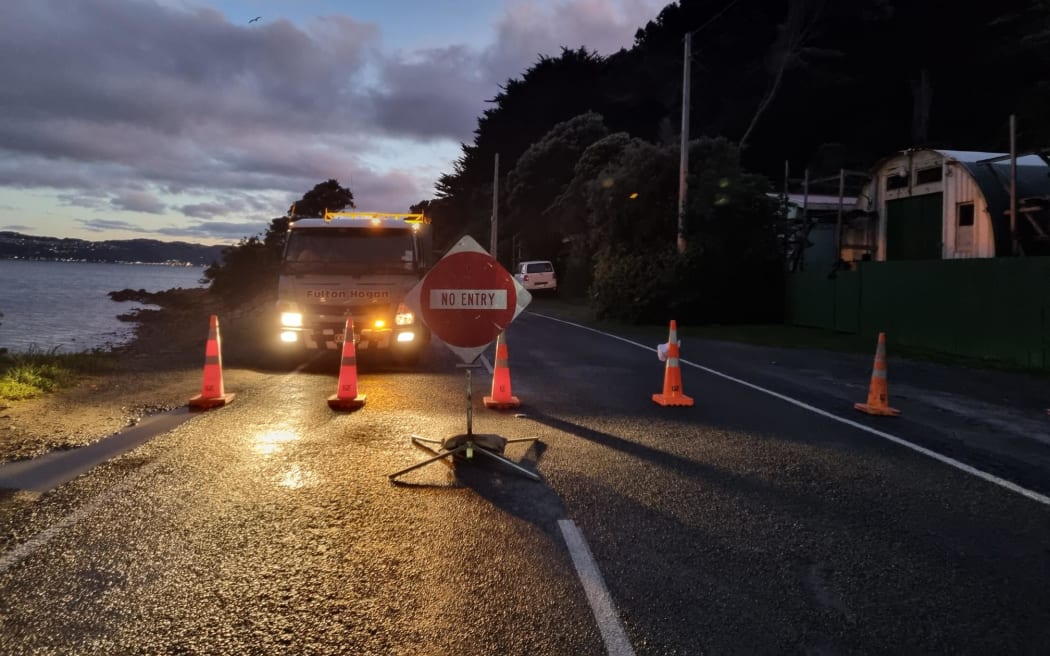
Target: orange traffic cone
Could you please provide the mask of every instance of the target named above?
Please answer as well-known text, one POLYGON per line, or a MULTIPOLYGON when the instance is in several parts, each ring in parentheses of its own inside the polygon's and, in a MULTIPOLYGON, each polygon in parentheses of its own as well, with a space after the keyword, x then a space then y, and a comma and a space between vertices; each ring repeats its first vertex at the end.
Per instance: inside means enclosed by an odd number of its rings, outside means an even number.
POLYGON ((498 336, 497 340, 491 396, 485 396, 483 400, 486 407, 499 409, 516 408, 520 406, 520 400, 512 394, 508 351, 505 341, 504 333, 502 331, 498 336))
POLYGON ((225 393, 223 379, 221 359, 221 344, 218 320, 217 315, 211 315, 209 331, 206 347, 201 393, 191 398, 188 404, 191 410, 203 410, 226 405, 234 400, 235 394, 231 393, 225 393))
POLYGON ((342 354, 338 384, 337 393, 328 398, 328 404, 332 409, 341 410, 354 410, 364 406, 367 396, 358 394, 357 381, 356 353, 354 343, 353 319, 348 317, 345 324, 342 354))
POLYGON ((885 333, 880 332, 878 337, 877 348, 871 378, 867 403, 858 403, 854 404, 855 409, 872 415, 887 416, 898 416, 900 411, 889 406, 888 399, 887 371, 885 349, 885 333))
POLYGON ((663 390, 663 394, 652 394, 653 401, 662 406, 692 406, 694 402, 692 398, 685 395, 682 391, 682 383, 679 359, 679 343, 677 337, 677 328, 675 320, 670 320, 670 327, 663 390))

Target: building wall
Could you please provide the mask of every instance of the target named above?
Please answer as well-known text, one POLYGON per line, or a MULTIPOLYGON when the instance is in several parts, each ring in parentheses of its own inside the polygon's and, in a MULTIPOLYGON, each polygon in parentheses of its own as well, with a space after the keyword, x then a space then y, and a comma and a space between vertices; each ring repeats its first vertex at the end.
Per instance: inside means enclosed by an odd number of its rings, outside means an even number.
POLYGON ((945 257, 949 259, 958 258, 986 258, 995 256, 995 248, 990 215, 985 200, 976 183, 965 168, 949 160, 945 165, 946 183, 944 205, 946 230, 945 257), (970 230, 972 238, 967 237, 965 227, 959 228, 959 205, 973 203, 973 225, 970 230))

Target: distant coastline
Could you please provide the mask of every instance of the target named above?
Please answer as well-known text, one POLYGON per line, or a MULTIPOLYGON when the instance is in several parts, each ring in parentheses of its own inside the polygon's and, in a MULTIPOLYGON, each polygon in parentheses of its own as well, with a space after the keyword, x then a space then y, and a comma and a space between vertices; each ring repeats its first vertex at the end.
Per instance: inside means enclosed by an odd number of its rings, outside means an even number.
POLYGON ((0 231, 0 259, 120 264, 143 264, 177 266, 207 266, 222 259, 222 252, 229 246, 209 246, 178 241, 170 242, 148 239, 91 241, 71 238, 42 237, 7 231, 0 231))

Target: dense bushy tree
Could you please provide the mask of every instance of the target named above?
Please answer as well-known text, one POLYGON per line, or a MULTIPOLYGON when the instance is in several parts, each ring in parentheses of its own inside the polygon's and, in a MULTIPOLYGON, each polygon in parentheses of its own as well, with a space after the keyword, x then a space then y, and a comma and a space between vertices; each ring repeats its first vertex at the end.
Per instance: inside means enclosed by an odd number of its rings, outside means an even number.
MULTIPOLYGON (((453 171, 440 177, 436 185, 437 212, 447 214, 452 224, 435 220, 435 243, 438 248, 448 248, 452 239, 469 232, 482 243, 488 243, 488 228, 491 215, 493 160, 498 152, 503 176, 515 166, 519 157, 556 124, 593 109, 600 112, 602 101, 600 92, 605 60, 584 48, 576 49, 563 48, 558 57, 542 56, 521 77, 509 80, 491 101, 492 105, 479 118, 473 143, 463 145, 462 154, 453 165, 453 171)), ((501 215, 508 208, 504 194, 501 215)))
POLYGON ((322 217, 325 211, 340 211, 347 207, 354 208, 353 195, 352 191, 348 188, 341 186, 336 179, 330 179, 316 185, 309 191, 304 194, 302 198, 295 202, 288 212, 292 219, 312 217, 322 217))
POLYGON ((608 133, 601 116, 593 112, 588 112, 556 125, 522 154, 514 168, 507 176, 507 210, 501 223, 501 230, 517 243, 518 251, 512 256, 524 258, 554 259, 558 256, 561 244, 565 238, 580 231, 576 221, 558 221, 547 212, 554 202, 565 190, 573 178, 575 164, 585 150, 608 133))
POLYGON ((607 150, 614 144, 622 146, 592 180, 574 180, 573 187, 586 189, 590 248, 593 252, 594 278, 591 289, 592 306, 599 315, 630 320, 665 320, 671 316, 694 321, 734 321, 778 318, 780 309, 781 267, 775 232, 775 212, 763 178, 745 173, 740 166, 738 148, 724 139, 701 139, 690 142, 690 193, 685 228, 689 247, 685 256, 678 256, 676 247, 677 219, 676 202, 678 153, 676 147, 655 145, 636 139, 608 143, 597 142, 592 148, 607 150))

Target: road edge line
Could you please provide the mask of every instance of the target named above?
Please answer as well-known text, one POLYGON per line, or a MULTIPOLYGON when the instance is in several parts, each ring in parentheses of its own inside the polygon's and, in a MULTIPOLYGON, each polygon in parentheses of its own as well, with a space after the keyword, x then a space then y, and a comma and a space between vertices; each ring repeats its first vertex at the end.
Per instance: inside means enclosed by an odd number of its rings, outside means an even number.
MULTIPOLYGON (((783 394, 705 366, 680 358, 680 363, 693 367, 713 375, 774 397, 813 413, 866 432, 926 456, 961 471, 1050 507, 1050 497, 1024 487, 927 448, 891 434, 855 421, 834 414, 783 394)), ((528 314, 568 325, 596 333, 656 353, 656 349, 628 339, 576 323, 529 311, 528 314)))

